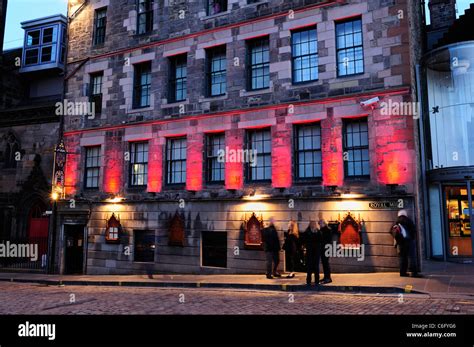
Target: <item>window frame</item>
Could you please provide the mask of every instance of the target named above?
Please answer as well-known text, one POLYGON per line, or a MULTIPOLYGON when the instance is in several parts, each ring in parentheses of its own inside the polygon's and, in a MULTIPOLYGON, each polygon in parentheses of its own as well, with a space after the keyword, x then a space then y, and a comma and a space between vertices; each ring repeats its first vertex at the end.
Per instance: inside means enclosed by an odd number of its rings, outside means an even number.
MULTIPOLYGON (((335 22, 335 39, 336 61, 337 78, 344 77, 360 75, 365 73, 365 61, 363 39, 364 41, 363 29, 362 16, 357 16, 335 22), (339 54, 342 50, 343 51, 353 50, 355 59, 356 54, 356 50, 360 48, 362 52, 362 72, 356 72, 356 62, 361 61, 358 59, 353 60, 354 68, 354 73, 348 73, 342 74, 339 68, 340 63, 339 54), (351 46, 345 46, 342 48, 339 47, 338 42, 338 36, 348 36, 346 35, 338 35, 338 25, 343 25, 352 22, 352 27, 353 29, 350 35, 352 35, 353 45, 351 46), (355 34, 360 33, 354 31, 354 22, 358 22, 356 21, 360 21, 360 29, 361 41, 360 45, 355 45, 354 40, 355 34)), ((348 69, 346 66, 346 73, 348 69)))
POLYGON ((94 102, 95 108, 95 114, 101 114, 102 112, 103 90, 102 92, 103 85, 103 81, 104 75, 103 71, 99 71, 90 74, 89 98, 89 102, 94 102), (95 84, 95 79, 100 77, 100 93, 95 93, 95 86, 98 84, 95 84))
POLYGON ((228 9, 228 0, 207 0, 206 3, 206 12, 207 16, 211 16, 226 12, 228 9), (211 11, 212 7, 212 4, 217 4, 221 7, 224 3, 223 9, 222 9, 217 12, 211 11))
MULTIPOLYGON (((295 124, 293 128, 294 135, 293 142, 294 148, 293 146, 294 177, 296 182, 305 182, 310 181, 317 182, 321 182, 323 178, 323 169, 324 167, 322 157, 322 128, 320 122, 310 122, 312 123, 295 124), (306 153, 309 152, 313 152, 313 161, 312 166, 315 163, 314 158, 314 153, 319 151, 321 159, 320 164, 321 166, 321 175, 317 176, 305 177, 300 177, 299 164, 300 166, 299 155, 301 153, 306 153), (304 128, 309 127, 313 127, 316 126, 319 130, 319 149, 300 149, 299 147, 300 131, 304 128)), ((312 137, 311 135, 311 142, 313 142, 312 137)))
POLYGON ((186 184, 187 174, 187 136, 180 136, 178 137, 174 137, 166 138, 165 155, 165 182, 166 186, 183 186, 186 184), (184 147, 180 146, 179 149, 181 150, 184 148, 185 158, 175 159, 170 156, 170 152, 172 155, 172 143, 175 141, 184 141, 184 147), (172 171, 173 163, 177 162, 181 162, 181 170, 179 171, 181 179, 181 182, 173 182, 172 178, 174 171, 172 171), (184 170, 182 169, 184 164, 184 170), (183 172, 184 174, 184 180, 183 177, 183 172))
MULTIPOLYGON (((246 42, 247 56, 247 67, 246 71, 247 77, 247 91, 253 91, 264 90, 270 88, 271 81, 270 74, 270 65, 271 61, 270 52, 270 39, 269 35, 263 36, 247 40, 246 42), (257 47, 257 43, 262 43, 264 40, 267 45, 267 49, 263 48, 261 54, 263 55, 265 51, 268 51, 268 61, 256 64, 252 64, 253 49, 257 47), (268 74, 264 74, 262 75, 264 83, 266 80, 267 75, 268 77, 268 84, 263 86, 264 87, 258 88, 253 88, 254 70, 258 69, 268 69, 268 74)), ((258 45, 261 47, 265 47, 265 45, 258 45)))
POLYGON ((220 45, 222 46, 218 46, 206 49, 206 97, 216 97, 225 95, 227 91, 227 50, 225 45, 220 45), (220 85, 219 90, 222 92, 218 94, 213 94, 213 88, 214 84, 212 83, 213 79, 217 75, 223 75, 224 81, 223 83, 216 83, 216 85, 220 85), (214 61, 219 61, 219 63, 221 70, 213 71, 214 61), (214 60, 217 55, 218 59, 214 60), (222 65, 224 65, 224 69, 222 69, 222 65))
POLYGON ((218 162, 218 155, 208 155, 211 153, 213 145, 212 140, 218 138, 222 138, 222 142, 219 140, 219 149, 225 150, 225 144, 226 137, 225 132, 220 132, 216 133, 210 133, 206 134, 205 141, 205 163, 206 183, 210 185, 221 185, 225 183, 225 162, 221 163, 218 162), (214 170, 215 171, 222 171, 222 180, 212 180, 214 170), (221 164, 223 167, 214 168, 213 165, 214 163, 221 164))
POLYGON ((134 188, 146 188, 148 184, 149 155, 149 141, 135 141, 129 143, 130 156, 129 165, 129 172, 128 179, 129 187, 134 188), (143 165, 143 173, 134 173, 133 169, 134 165, 143 165), (134 184, 134 178, 139 176, 143 176, 143 184, 134 184), (136 162, 139 153, 143 153, 144 159, 146 155, 146 160, 140 162, 136 162), (137 147, 143 144, 146 150, 141 151, 137 151, 137 147))
POLYGON ((136 31, 137 35, 145 35, 149 34, 153 31, 154 19, 154 11, 153 7, 154 3, 154 0, 136 0, 137 20, 137 26, 136 31), (141 17, 145 17, 145 31, 141 32, 140 30, 141 26, 140 19, 141 17), (145 10, 141 12, 140 11, 140 5, 142 2, 145 3, 145 10))
POLYGON ((147 61, 139 63, 133 65, 134 69, 133 99, 132 105, 133 109, 140 109, 147 108, 151 107, 151 99, 152 69, 152 65, 151 61, 147 61), (142 102, 144 96, 143 93, 145 89, 149 91, 146 97, 147 101, 146 105, 143 105, 142 102), (142 83, 145 75, 147 79, 145 80, 149 83, 142 83))
MULTIPOLYGON (((319 60, 318 39, 317 24, 297 29, 291 31, 291 64, 292 80, 292 84, 295 85, 310 83, 314 82, 319 80, 319 60), (295 48, 294 35, 297 34, 308 31, 308 32, 315 30, 316 39, 314 40, 316 43, 316 53, 310 53, 303 55, 295 56, 295 48), (295 69, 296 65, 295 61, 299 58, 309 57, 311 59, 312 55, 316 57, 316 67, 309 66, 310 76, 312 69, 316 69, 316 78, 303 81, 296 81, 295 76, 295 69)), ((314 41, 309 39, 308 44, 314 41)), ((299 70, 303 71, 307 69, 303 68, 299 70)), ((308 36, 309 38, 309 32, 308 36)))
POLYGON ((269 133, 269 138, 267 141, 263 137, 262 143, 264 149, 264 142, 269 141, 270 145, 270 152, 264 152, 260 154, 257 151, 257 157, 256 159, 258 164, 258 157, 265 156, 269 156, 269 165, 263 165, 263 171, 265 177, 265 168, 270 167, 270 178, 255 179, 252 174, 252 169, 255 169, 259 166, 252 167, 249 163, 245 163, 245 179, 246 183, 267 182, 272 182, 272 136, 270 127, 264 127, 266 128, 247 129, 245 135, 245 148, 249 154, 252 149, 253 151, 252 140, 252 134, 260 132, 264 133, 267 132, 269 133))
MULTIPOLYGON (((363 150, 367 150, 368 154, 368 160, 364 160, 361 152, 361 159, 357 161, 361 163, 361 169, 362 175, 348 175, 349 168, 348 166, 349 162, 356 162, 355 160, 343 160, 344 164, 344 180, 369 180, 371 176, 370 173, 371 170, 370 161, 369 130, 368 117, 360 117, 356 118, 351 118, 343 119, 342 142, 343 146, 343 157, 348 151, 363 150), (367 145, 353 146, 349 147, 347 143, 347 126, 350 124, 355 124, 355 123, 359 124, 359 131, 358 131, 360 143, 362 138, 360 134, 366 131, 360 132, 360 124, 364 122, 367 126, 367 145), (368 174, 363 174, 364 170, 363 163, 368 161, 368 174)), ((352 131, 351 135, 353 140, 354 133, 352 131)))
POLYGON ((187 53, 176 55, 169 58, 170 67, 169 78, 169 101, 172 103, 184 101, 187 99, 187 53), (177 75, 178 68, 183 69, 185 74, 180 77, 176 77, 177 75), (181 91, 182 98, 178 99, 178 91, 181 91), (180 81, 179 83, 183 87, 180 89, 178 89, 178 81, 180 81))
POLYGON ((25 31, 24 58, 24 65, 25 67, 49 64, 53 64, 58 62, 58 49, 61 49, 63 45, 59 39, 61 35, 62 26, 57 24, 34 28, 29 30, 25 31), (33 32, 39 32, 38 43, 34 44, 29 44, 28 41, 29 34, 33 32), (36 50, 36 61, 31 63, 27 63, 27 57, 28 53, 36 50), (45 31, 51 29, 52 31, 51 38, 51 42, 43 42, 45 35, 45 31), (44 52, 42 51, 49 48, 51 49, 50 56, 50 60, 43 61, 44 52))
POLYGON ((84 169, 84 186, 83 184, 85 190, 98 190, 100 186, 100 176, 101 164, 102 152, 101 154, 102 146, 100 145, 93 146, 85 146, 85 153, 84 158, 85 156, 84 169), (97 175, 91 175, 90 177, 93 179, 97 178, 97 186, 88 186, 88 174, 89 170, 97 170, 97 175), (97 160, 97 166, 88 166, 88 159, 97 160), (98 155, 90 156, 89 151, 92 151, 96 149, 98 150, 98 155))
POLYGON ((93 46, 99 46, 104 44, 105 42, 106 37, 107 19, 107 10, 108 10, 107 6, 101 8, 95 9, 94 14, 94 20, 93 41, 93 46), (103 26, 99 26, 99 20, 103 20, 104 21, 103 26), (104 13, 105 15, 104 16, 99 18, 99 13, 104 13))

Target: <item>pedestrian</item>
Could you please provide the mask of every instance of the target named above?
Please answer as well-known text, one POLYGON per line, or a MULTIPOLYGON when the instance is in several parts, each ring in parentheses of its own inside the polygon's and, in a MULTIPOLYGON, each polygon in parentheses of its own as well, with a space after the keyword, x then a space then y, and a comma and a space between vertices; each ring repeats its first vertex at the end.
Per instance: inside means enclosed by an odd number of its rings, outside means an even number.
POLYGON ((279 263, 279 253, 281 249, 280 242, 277 231, 274 224, 274 218, 270 216, 269 225, 263 229, 263 234, 264 248, 266 259, 266 275, 267 279, 273 279, 273 277, 281 277, 281 275, 277 270, 279 263))
POLYGON ((295 220, 290 220, 287 232, 285 232, 285 240, 283 248, 285 251, 287 261, 288 259, 287 270, 290 272, 287 278, 295 278, 295 267, 298 260, 298 256, 299 234, 298 225, 295 220))
POLYGON ((320 283, 323 284, 327 284, 332 282, 331 275, 329 260, 329 256, 326 253, 328 247, 332 247, 332 231, 328 225, 326 219, 320 219, 319 222, 320 230, 322 238, 321 260, 323 267, 324 276, 320 283))
POLYGON ((320 231, 318 230, 316 221, 312 220, 310 223, 303 236, 303 241, 306 248, 306 260, 307 274, 306 283, 308 286, 311 285, 312 276, 313 272, 315 276, 315 285, 318 286, 320 281, 319 276, 319 266, 320 256, 322 244, 322 237, 320 231))
POLYGON ((409 218, 406 210, 399 210, 396 222, 392 227, 390 232, 394 238, 395 246, 398 250, 399 257, 400 277, 409 277, 408 270, 409 269, 413 277, 422 277, 418 272, 417 256, 416 249, 416 228, 414 222, 409 218))

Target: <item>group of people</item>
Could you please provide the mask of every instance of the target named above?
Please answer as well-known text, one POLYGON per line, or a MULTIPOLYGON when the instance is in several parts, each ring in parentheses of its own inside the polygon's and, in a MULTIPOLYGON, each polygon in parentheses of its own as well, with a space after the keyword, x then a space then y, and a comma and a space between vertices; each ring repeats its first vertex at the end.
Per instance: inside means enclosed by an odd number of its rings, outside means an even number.
MULTIPOLYGON (((304 247, 306 251, 304 255, 307 273, 306 284, 311 286, 313 273, 314 275, 314 285, 332 283, 329 259, 324 253, 325 245, 330 244, 332 239, 331 230, 325 220, 316 221, 312 220, 304 232, 300 233, 296 222, 293 220, 289 222, 288 229, 285 233, 285 240, 283 248, 287 254, 288 263, 286 268, 289 272, 287 278, 295 278, 295 268, 304 247), (319 268, 320 261, 322 262, 324 275, 323 279, 320 279, 319 268)), ((263 233, 264 249, 266 257, 266 276, 269 280, 275 277, 282 277, 278 270, 279 260, 279 256, 281 248, 280 242, 276 228, 274 224, 274 218, 270 218, 269 225, 263 229, 263 233)))
MULTIPOLYGON (((287 255, 287 269, 289 273, 286 278, 294 278, 296 265, 302 257, 301 254, 305 253, 304 256, 307 274, 306 279, 307 285, 311 285, 313 273, 315 278, 314 285, 332 283, 329 259, 325 252, 325 246, 332 243, 332 236, 330 228, 325 220, 322 219, 317 222, 312 220, 304 232, 300 234, 297 222, 293 220, 289 221, 288 230, 284 233, 285 239, 283 248, 287 255), (324 278, 320 279, 319 265, 321 261, 323 266, 324 278), (301 251, 304 247, 305 252, 301 251)), ((399 258, 400 276, 404 277, 408 276, 408 270, 410 270, 412 277, 422 277, 418 272, 417 256, 416 251, 416 228, 414 223, 408 216, 406 210, 400 210, 395 224, 391 227, 390 232, 394 239, 394 245, 398 251, 399 258)), ((266 255, 266 278, 271 279, 282 276, 278 271, 280 251, 282 249, 277 231, 274 222, 274 218, 271 217, 268 226, 263 231, 264 250, 266 255)))

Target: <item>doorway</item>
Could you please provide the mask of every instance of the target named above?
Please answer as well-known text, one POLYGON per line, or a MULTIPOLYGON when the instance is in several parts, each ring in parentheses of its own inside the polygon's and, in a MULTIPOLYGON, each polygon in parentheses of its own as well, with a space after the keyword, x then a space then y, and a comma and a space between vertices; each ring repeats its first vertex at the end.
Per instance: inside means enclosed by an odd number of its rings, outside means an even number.
POLYGON ((461 184, 452 184, 444 186, 445 212, 447 231, 447 253, 449 257, 456 258, 473 257, 473 240, 471 232, 471 227, 474 216, 473 215, 474 206, 472 200, 474 193, 473 188, 473 182, 468 182, 461 184))
POLYGON ((84 225, 64 225, 65 247, 65 265, 64 274, 84 274, 84 225))

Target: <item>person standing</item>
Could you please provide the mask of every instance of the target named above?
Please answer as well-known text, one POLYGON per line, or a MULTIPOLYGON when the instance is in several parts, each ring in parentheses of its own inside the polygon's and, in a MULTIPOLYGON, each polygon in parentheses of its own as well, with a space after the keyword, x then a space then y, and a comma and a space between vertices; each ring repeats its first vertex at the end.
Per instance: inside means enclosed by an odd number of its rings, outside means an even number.
POLYGON ((417 256, 416 251, 416 228, 414 222, 409 218, 406 210, 399 210, 396 224, 392 226, 391 233, 395 240, 398 251, 399 257, 400 277, 408 277, 408 268, 412 274, 412 277, 422 277, 418 272, 417 256))
POLYGON ((272 216, 267 227, 263 229, 263 236, 264 248, 266 259, 266 277, 269 279, 273 279, 273 277, 281 277, 281 275, 277 270, 279 263, 279 253, 281 248, 279 239, 277 231, 274 224, 274 219, 272 216))
POLYGON ((284 248, 286 255, 286 259, 288 260, 288 264, 287 269, 290 273, 286 278, 295 278, 295 268, 296 264, 298 255, 299 233, 297 222, 292 219, 289 223, 287 232, 285 232, 285 239, 284 248))
POLYGON ((322 219, 319 222, 320 230, 322 239, 321 260, 323 266, 324 278, 319 282, 322 284, 327 284, 332 282, 330 269, 329 258, 326 254, 326 246, 331 245, 332 239, 332 231, 327 224, 326 220, 322 219))
POLYGON ((307 274, 306 283, 308 286, 311 285, 312 276, 313 272, 315 276, 315 285, 318 286, 320 281, 319 276, 319 265, 322 242, 322 237, 320 231, 318 230, 316 221, 312 220, 310 223, 303 236, 303 242, 306 248, 306 260, 307 274))

